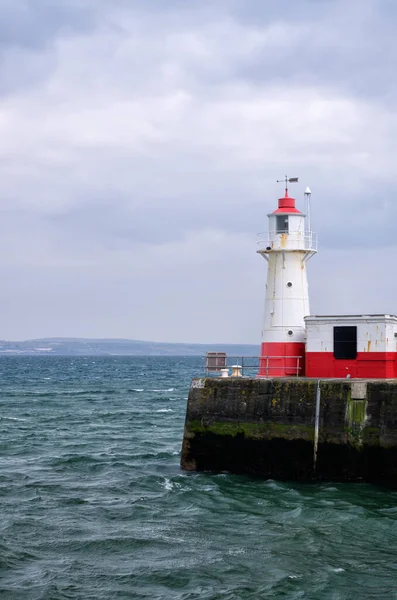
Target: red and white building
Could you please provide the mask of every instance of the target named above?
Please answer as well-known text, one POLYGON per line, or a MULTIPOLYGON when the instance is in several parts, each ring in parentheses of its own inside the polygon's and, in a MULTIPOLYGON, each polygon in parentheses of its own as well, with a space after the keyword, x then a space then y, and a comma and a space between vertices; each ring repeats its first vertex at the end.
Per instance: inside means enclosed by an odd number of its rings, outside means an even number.
MULTIPOLYGON (((296 208, 294 199, 289 196, 286 177, 286 188, 284 197, 278 199, 278 208, 268 215, 269 229, 267 236, 259 242, 258 252, 266 259, 268 266, 266 288, 264 324, 263 322, 259 377, 276 377, 303 376, 317 378, 397 378, 397 317, 389 315, 360 315, 310 316, 309 297, 306 267, 308 260, 317 252, 317 240, 305 215, 296 208)), ((310 199, 308 187, 305 196, 310 199)))
POLYGON ((305 370, 305 377, 328 378, 397 378, 397 317, 389 315, 347 315, 345 316, 309 316, 305 318, 307 336, 306 343, 305 370))

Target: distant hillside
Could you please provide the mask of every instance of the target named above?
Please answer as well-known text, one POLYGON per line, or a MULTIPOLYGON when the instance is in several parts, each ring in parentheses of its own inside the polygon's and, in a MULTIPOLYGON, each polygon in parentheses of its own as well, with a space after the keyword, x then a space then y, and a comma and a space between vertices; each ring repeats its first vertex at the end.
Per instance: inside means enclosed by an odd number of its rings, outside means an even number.
POLYGON ((153 355, 186 356, 203 355, 208 351, 222 351, 232 356, 259 356, 259 346, 248 345, 212 344, 205 345, 199 344, 167 343, 161 343, 122 339, 49 338, 40 339, 14 342, 0 341, 0 355, 25 355, 92 356, 96 355, 111 356, 153 355))

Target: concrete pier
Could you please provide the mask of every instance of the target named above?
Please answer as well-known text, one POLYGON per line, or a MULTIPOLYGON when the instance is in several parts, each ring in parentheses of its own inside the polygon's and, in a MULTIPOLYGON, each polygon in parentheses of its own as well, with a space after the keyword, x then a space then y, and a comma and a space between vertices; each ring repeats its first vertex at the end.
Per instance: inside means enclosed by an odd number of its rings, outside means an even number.
POLYGON ((192 381, 188 401, 181 461, 181 468, 191 471, 229 472, 282 480, 363 481, 397 485, 397 380, 367 380, 329 379, 322 381, 306 378, 266 379, 244 378, 199 378, 192 381))

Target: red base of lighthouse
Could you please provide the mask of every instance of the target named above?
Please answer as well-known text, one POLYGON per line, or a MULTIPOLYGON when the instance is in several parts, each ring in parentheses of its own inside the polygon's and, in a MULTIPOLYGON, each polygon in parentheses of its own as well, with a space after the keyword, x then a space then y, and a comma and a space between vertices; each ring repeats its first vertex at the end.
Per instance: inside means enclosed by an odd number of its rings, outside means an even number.
POLYGON ((305 376, 305 344, 298 342, 263 342, 261 346, 261 355, 260 359, 258 377, 270 377, 268 378, 278 377, 305 376))

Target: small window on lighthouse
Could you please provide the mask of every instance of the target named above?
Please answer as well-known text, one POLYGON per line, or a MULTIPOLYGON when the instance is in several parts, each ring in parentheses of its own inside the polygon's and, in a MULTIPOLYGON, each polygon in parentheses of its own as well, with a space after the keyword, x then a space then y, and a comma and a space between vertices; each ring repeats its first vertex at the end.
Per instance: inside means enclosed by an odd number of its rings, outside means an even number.
POLYGON ((276 218, 276 233, 288 233, 289 230, 288 225, 288 216, 284 215, 278 215, 276 218))

